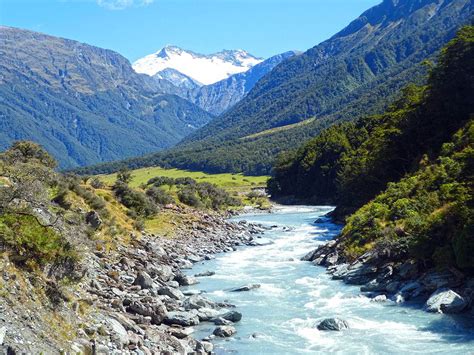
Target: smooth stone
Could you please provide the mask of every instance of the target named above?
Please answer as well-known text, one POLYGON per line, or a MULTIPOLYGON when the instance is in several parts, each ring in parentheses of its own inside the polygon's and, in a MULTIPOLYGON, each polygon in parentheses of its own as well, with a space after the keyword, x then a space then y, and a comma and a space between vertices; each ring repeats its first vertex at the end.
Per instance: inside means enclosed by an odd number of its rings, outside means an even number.
POLYGON ((370 301, 375 302, 383 302, 387 301, 387 297, 384 295, 379 295, 375 297, 370 301))
POLYGON ((180 286, 188 286, 196 284, 200 283, 199 282, 195 277, 184 275, 176 275, 174 280, 178 282, 180 286))
POLYGON ((465 299, 455 292, 447 288, 441 288, 434 292, 429 298, 426 302, 425 306, 425 310, 429 312, 450 313, 460 313, 466 308, 468 304, 465 299))
POLYGON ((219 318, 215 318, 213 322, 214 322, 215 325, 230 325, 234 324, 230 321, 221 317, 217 317, 219 318))
POLYGON ((222 318, 235 323, 235 322, 239 322, 242 318, 242 314, 240 312, 234 311, 230 311, 225 313, 220 316, 222 318))
POLYGON ((205 308, 217 308, 217 304, 214 302, 200 295, 193 295, 185 299, 183 303, 183 307, 187 310, 205 308))
POLYGON ((319 330, 326 331, 340 331, 344 329, 348 329, 349 327, 348 323, 344 320, 337 318, 327 318, 322 321, 317 325, 317 329, 319 330))

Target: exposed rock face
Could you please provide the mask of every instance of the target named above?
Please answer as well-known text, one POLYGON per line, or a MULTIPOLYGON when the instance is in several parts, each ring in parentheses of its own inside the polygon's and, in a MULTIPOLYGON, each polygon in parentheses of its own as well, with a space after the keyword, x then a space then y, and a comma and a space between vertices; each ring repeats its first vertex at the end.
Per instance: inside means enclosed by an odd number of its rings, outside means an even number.
POLYGON ((344 329, 348 329, 349 327, 348 323, 344 320, 337 318, 327 318, 322 321, 317 325, 317 329, 319 330, 326 331, 340 331, 344 329))
POLYGON ((187 326, 191 326, 199 324, 199 320, 197 316, 189 312, 179 311, 175 311, 173 312, 168 312, 164 320, 165 325, 166 324, 171 325, 175 324, 187 327, 187 326))
POLYGON ((90 211, 86 216, 86 223, 88 223, 92 228, 97 229, 101 226, 102 222, 102 220, 99 215, 96 211, 90 211))

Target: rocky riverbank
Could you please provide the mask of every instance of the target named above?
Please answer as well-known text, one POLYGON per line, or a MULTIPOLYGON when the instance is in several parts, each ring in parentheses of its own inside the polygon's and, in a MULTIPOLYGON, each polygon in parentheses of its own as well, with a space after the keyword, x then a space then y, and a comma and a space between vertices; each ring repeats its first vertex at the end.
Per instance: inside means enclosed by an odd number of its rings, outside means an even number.
MULTIPOLYGON (((185 275, 182 270, 192 267, 193 263, 212 258, 214 253, 229 252, 242 245, 256 245, 255 238, 264 230, 261 226, 244 223, 229 223, 221 216, 195 211, 198 221, 189 226, 182 226, 174 238, 164 238, 151 234, 131 235, 129 245, 122 245, 113 251, 95 251, 88 254, 85 273, 81 282, 74 290, 74 302, 70 302, 66 293, 58 295, 58 306, 56 310, 22 308, 19 304, 0 304, 0 352, 10 353, 55 353, 59 352, 89 354, 149 354, 156 353, 165 354, 210 353, 214 347, 210 341, 215 336, 226 337, 236 333, 231 324, 240 320, 242 315, 233 309, 233 305, 213 302, 198 294, 182 292, 179 287, 198 283, 200 275, 193 277, 185 275), (78 329, 69 329, 73 340, 67 342, 67 346, 61 349, 47 338, 48 331, 59 331, 55 328, 47 329, 50 325, 41 323, 37 315, 48 312, 52 315, 56 312, 68 313, 71 317, 76 316, 80 319, 78 329), (216 324, 215 332, 203 341, 192 337, 192 327, 200 322, 212 322, 216 324)), ((23 285, 4 269, 3 280, 13 286, 11 292, 31 285, 23 285)))
POLYGON ((390 249, 369 251, 355 260, 350 261, 344 257, 338 240, 333 240, 309 253, 302 258, 316 265, 325 267, 334 280, 341 280, 347 284, 360 285, 361 292, 377 301, 385 301, 390 300, 397 303, 403 303, 407 302, 423 304, 423 309, 429 312, 450 313, 474 312, 474 278, 453 268, 448 268, 440 270, 426 267, 421 263, 400 254, 396 255, 390 249))

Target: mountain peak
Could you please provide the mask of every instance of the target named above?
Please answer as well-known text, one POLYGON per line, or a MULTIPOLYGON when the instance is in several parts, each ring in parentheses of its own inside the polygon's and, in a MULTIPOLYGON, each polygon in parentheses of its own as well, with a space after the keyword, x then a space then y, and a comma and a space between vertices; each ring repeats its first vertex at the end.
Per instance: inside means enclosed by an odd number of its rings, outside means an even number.
POLYGON ((207 55, 196 53, 192 51, 183 49, 174 45, 167 45, 153 54, 148 55, 136 61, 133 66, 136 72, 153 76, 165 69, 173 69, 198 82, 207 85, 223 80, 234 74, 245 72, 255 65, 263 61, 263 59, 255 57, 246 51, 241 49, 233 50, 223 50, 219 52, 207 55))

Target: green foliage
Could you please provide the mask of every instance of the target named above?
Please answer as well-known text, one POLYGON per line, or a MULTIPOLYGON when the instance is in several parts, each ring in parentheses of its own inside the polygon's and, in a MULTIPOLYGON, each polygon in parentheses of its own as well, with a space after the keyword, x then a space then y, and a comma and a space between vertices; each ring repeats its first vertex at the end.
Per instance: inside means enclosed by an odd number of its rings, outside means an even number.
POLYGON ((155 186, 150 188, 146 191, 146 195, 155 203, 159 205, 165 205, 174 203, 174 200, 172 196, 161 188, 159 187, 155 187, 155 186))
POLYGON ((21 264, 30 263, 35 263, 41 266, 51 262, 60 262, 74 257, 71 245, 59 234, 51 228, 41 225, 35 217, 31 215, 5 214, 0 217, 0 243, 3 248, 10 251, 12 260, 21 264))
POLYGON ((157 212, 157 208, 155 204, 146 194, 141 191, 130 188, 127 184, 122 181, 117 180, 113 188, 115 195, 120 202, 126 207, 130 209, 135 215, 145 217, 149 217, 153 215, 157 212))
POLYGON ((433 68, 426 87, 409 86, 384 114, 368 117, 357 122, 332 127, 292 154, 282 158, 275 169, 276 173, 269 184, 269 190, 278 195, 288 194, 325 201, 325 190, 313 185, 330 186, 334 202, 338 204, 334 217, 349 216, 340 238, 342 248, 348 258, 354 258, 373 248, 389 249, 393 257, 411 257, 420 260, 427 266, 452 266, 471 271, 474 266, 473 218, 474 214, 474 120, 474 86, 474 26, 462 28, 457 37, 442 51, 437 67, 433 68))

